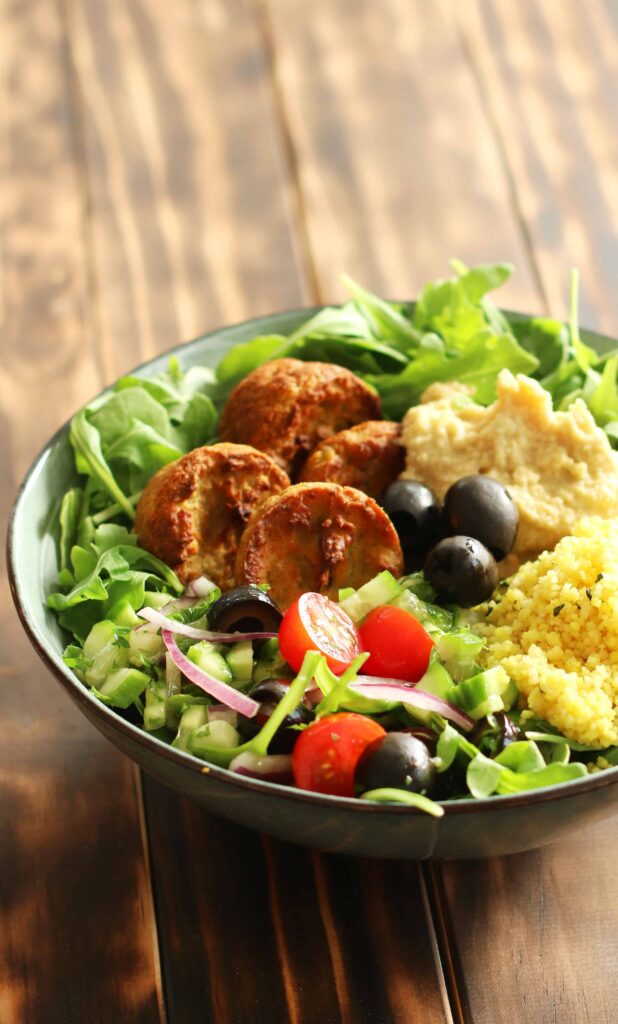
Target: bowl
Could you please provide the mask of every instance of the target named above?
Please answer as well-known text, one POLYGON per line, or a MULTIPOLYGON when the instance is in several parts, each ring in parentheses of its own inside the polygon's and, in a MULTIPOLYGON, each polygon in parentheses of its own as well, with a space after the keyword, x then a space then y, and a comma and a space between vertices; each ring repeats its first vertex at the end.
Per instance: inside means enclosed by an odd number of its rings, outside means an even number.
MULTIPOLYGON (((483 801, 464 799, 445 804, 445 815, 439 819, 406 806, 378 804, 318 794, 240 776, 181 752, 147 733, 98 701, 64 664, 61 654, 67 639, 45 602, 58 572, 55 526, 61 498, 76 478, 66 423, 38 455, 24 480, 13 507, 8 536, 8 560, 11 589, 21 621, 36 651, 72 700, 95 727, 136 764, 163 783, 215 813, 283 840, 325 851, 383 858, 428 859, 474 858, 515 853, 552 842, 618 810, 618 767, 564 784, 511 796, 495 796, 483 801)), ((230 348, 259 334, 288 334, 317 309, 293 310, 248 321, 209 333, 138 367, 135 373, 146 378, 164 370, 172 353, 186 370, 197 363, 214 367, 230 348)), ((593 332, 582 332, 583 339, 599 352, 609 351, 617 342, 593 332)), ((522 314, 507 314, 514 322, 522 314)))

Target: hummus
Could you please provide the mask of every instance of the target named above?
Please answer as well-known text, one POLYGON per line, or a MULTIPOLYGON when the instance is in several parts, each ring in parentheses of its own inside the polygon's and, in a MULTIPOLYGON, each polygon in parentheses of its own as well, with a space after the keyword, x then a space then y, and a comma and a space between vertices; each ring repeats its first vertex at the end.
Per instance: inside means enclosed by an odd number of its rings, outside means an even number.
MULTIPOLYGON (((406 449, 406 467, 401 478, 417 479, 429 486, 440 500, 454 481, 470 474, 488 474, 505 485, 519 509, 520 521, 514 550, 518 563, 537 556, 543 550, 552 549, 562 537, 573 532, 576 522, 585 515, 618 516, 618 455, 612 451, 608 438, 596 424, 584 401, 577 398, 566 412, 553 412, 551 397, 539 383, 523 375, 514 376, 504 369, 497 380, 497 400, 487 408, 473 403, 460 392, 433 399, 410 409, 403 420, 403 443, 406 449)), ((509 559, 508 572, 515 568, 514 559, 509 559)))

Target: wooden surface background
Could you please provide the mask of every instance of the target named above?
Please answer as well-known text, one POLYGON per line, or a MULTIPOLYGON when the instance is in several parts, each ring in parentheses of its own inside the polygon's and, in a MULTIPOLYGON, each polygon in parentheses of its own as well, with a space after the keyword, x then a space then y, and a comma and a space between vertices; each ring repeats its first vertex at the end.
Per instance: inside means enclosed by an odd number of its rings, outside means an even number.
MULTIPOLYGON (((618 0, 464 0, 38 0, 0 0, 2 249, 0 415, 1 510, 5 520, 18 482, 40 446, 60 423, 103 385, 142 360, 218 325, 294 305, 341 298, 341 270, 387 296, 412 296, 426 280, 445 273, 451 254, 466 260, 510 259, 519 271, 500 299, 509 307, 564 314, 569 267, 582 270, 582 323, 618 334, 618 0)), ((0 637, 0 1024, 93 1024, 113 1021, 152 1024, 449 1024, 614 1024, 618 1002, 618 892, 614 870, 618 818, 546 850, 493 861, 420 865, 310 855, 211 817, 145 777, 87 725, 39 663, 17 624, 3 574, 0 637)))

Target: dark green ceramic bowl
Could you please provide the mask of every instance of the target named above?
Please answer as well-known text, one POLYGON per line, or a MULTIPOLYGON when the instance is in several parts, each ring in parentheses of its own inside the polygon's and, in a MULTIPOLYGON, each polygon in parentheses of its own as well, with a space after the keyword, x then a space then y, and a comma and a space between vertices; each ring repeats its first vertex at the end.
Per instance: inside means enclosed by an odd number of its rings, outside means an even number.
MULTIPOLYGON (((37 651, 68 694, 95 727, 142 768, 167 785, 214 812, 278 838, 326 851, 389 858, 466 858, 515 853, 553 841, 618 810, 618 767, 562 785, 513 796, 493 797, 485 801, 465 800, 445 805, 446 815, 438 819, 404 806, 373 804, 358 800, 326 796, 241 777, 172 748, 128 722, 96 699, 62 662, 62 651, 67 640, 44 602, 58 574, 54 526, 63 493, 76 481, 66 425, 55 435, 35 461, 20 490, 13 509, 8 539, 8 561, 13 597, 24 627, 37 651)), ((259 334, 287 333, 296 328, 312 311, 304 309, 277 314, 214 332, 174 350, 185 369, 197 363, 214 366, 230 348, 259 334)), ((141 366, 136 373, 147 377, 164 370, 170 353, 141 366)), ((617 343, 588 332, 584 340, 602 352, 617 343)))

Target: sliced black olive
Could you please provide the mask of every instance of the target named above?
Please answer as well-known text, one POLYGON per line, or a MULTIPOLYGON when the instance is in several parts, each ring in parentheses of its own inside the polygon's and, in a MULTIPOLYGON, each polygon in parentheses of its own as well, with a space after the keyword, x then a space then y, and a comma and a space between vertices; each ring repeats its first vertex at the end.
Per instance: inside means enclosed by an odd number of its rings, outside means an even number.
POLYGON ((458 480, 448 490, 444 499, 444 516, 449 532, 473 537, 485 545, 498 560, 503 559, 511 550, 515 542, 519 518, 518 509, 507 490, 499 481, 485 475, 471 475, 458 480))
POLYGON ((453 536, 440 541, 428 554, 423 569, 425 577, 435 588, 441 601, 447 603, 453 603, 465 608, 473 607, 490 598, 497 585, 499 575, 496 561, 492 554, 480 541, 468 536, 453 536))
POLYGON ((397 531, 404 555, 406 572, 419 568, 427 551, 442 535, 442 523, 440 507, 433 492, 421 482, 413 480, 398 480, 389 487, 383 496, 381 503, 397 531))
MULTIPOLYGON (((255 685, 249 692, 249 696, 260 703, 260 708, 255 716, 250 719, 239 714, 237 727, 243 739, 250 739, 261 729, 289 688, 289 683, 282 680, 268 680, 255 685)), ((285 718, 270 743, 268 750, 269 754, 290 754, 301 732, 290 727, 302 724, 308 724, 313 718, 312 710, 309 704, 303 699, 300 705, 285 718)))
POLYGON ((414 792, 429 794, 435 785, 436 769, 426 744, 409 733, 399 732, 391 732, 373 742, 362 754, 355 771, 355 781, 359 789, 364 792, 369 790, 386 787, 392 787, 414 792))
POLYGON ((215 631, 224 632, 278 632, 282 617, 282 613, 266 593, 256 586, 250 585, 236 588, 225 593, 210 607, 208 614, 209 628, 215 631))

